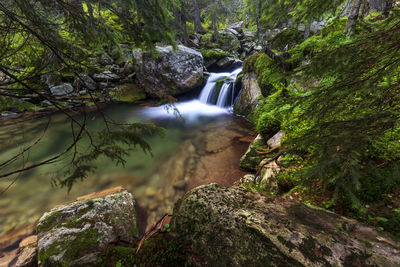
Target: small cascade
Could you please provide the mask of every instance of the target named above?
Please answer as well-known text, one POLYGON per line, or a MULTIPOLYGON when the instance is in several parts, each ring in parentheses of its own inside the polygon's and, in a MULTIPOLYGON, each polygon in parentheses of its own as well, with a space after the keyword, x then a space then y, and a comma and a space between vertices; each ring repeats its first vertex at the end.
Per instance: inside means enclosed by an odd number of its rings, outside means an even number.
POLYGON ((230 73, 212 73, 208 79, 207 82, 200 95, 199 100, 201 103, 215 105, 224 108, 233 106, 237 92, 235 90, 235 81, 238 75, 242 72, 242 68, 240 68, 230 73), (220 86, 218 86, 218 82, 223 80, 223 84, 220 86))

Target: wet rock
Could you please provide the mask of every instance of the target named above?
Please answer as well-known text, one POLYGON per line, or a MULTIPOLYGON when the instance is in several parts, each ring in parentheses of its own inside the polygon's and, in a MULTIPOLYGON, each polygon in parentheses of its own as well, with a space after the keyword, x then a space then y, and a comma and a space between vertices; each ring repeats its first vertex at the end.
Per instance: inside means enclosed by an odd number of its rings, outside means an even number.
POLYGON ((236 102, 234 106, 234 113, 241 115, 248 115, 258 107, 258 98, 262 95, 261 90, 258 84, 257 79, 257 75, 254 73, 244 73, 242 80, 242 91, 236 102))
POLYGON ((86 88, 92 91, 96 90, 97 88, 97 83, 89 76, 85 74, 79 74, 79 77, 76 77, 73 84, 74 88, 76 88, 80 90, 84 88, 86 88))
POLYGON ((241 157, 240 162, 240 167, 243 169, 250 171, 255 171, 257 170, 260 163, 265 157, 265 155, 257 153, 257 151, 261 148, 266 147, 266 143, 264 139, 263 139, 261 135, 258 135, 251 144, 250 144, 248 149, 245 154, 241 157))
POLYGON ((159 97, 167 95, 173 95, 175 96, 187 92, 203 84, 203 57, 200 52, 184 46, 180 44, 175 51, 172 46, 156 47, 158 55, 154 55, 149 53, 144 53, 140 50, 133 50, 133 56, 135 60, 135 65, 137 77, 142 86, 151 97, 159 97))
POLYGON ((88 266, 94 263, 110 244, 119 240, 123 240, 131 244, 135 244, 139 236, 138 231, 136 209, 136 203, 132 195, 121 187, 116 188, 78 198, 75 202, 56 207, 42 216, 37 226, 38 238, 38 258, 42 264, 50 266, 88 266))
POLYGON ((65 84, 58 85, 50 88, 52 95, 57 96, 63 96, 68 95, 74 92, 74 90, 73 86, 69 83, 63 83, 65 84))
POLYGON ((216 62, 217 65, 222 68, 234 68, 239 67, 241 66, 243 62, 240 60, 236 58, 232 57, 225 57, 216 62))
POLYGON ((184 196, 174 209, 173 217, 171 223, 171 229, 178 234, 180 240, 190 245, 193 250, 205 257, 211 266, 400 266, 400 244, 394 241, 373 229, 353 220, 316 208, 293 201, 271 197, 267 198, 255 192, 250 191, 243 187, 236 186, 228 188, 219 187, 216 183, 195 188, 184 196))
POLYGON ((120 80, 120 76, 119 76, 111 71, 110 70, 106 70, 101 73, 95 74, 93 75, 93 79, 98 82, 115 82, 120 80))

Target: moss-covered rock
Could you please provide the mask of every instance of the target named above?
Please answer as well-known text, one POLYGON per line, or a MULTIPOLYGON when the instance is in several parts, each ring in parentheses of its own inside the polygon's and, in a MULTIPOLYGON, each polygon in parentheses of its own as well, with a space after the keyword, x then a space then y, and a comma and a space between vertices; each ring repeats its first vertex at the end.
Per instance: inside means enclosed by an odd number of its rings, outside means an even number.
POLYGON ((266 197, 243 186, 236 186, 229 188, 222 188, 215 183, 195 188, 184 196, 182 200, 176 205, 171 223, 171 229, 178 234, 181 241, 189 244, 193 250, 204 256, 211 266, 400 266, 400 254, 399 243, 393 241, 374 230, 357 222, 326 211, 293 201, 275 197, 266 197))
POLYGON ((124 189, 120 187, 78 198, 75 202, 56 207, 43 215, 37 225, 38 239, 38 260, 45 266, 87 266, 96 262, 109 245, 119 240, 123 240, 131 244, 136 244, 139 234, 137 222, 136 207, 136 203, 132 195, 124 189))
POLYGON ((110 96, 112 100, 120 102, 128 102, 132 103, 137 101, 146 99, 146 94, 143 88, 138 85, 133 83, 128 83, 130 84, 125 84, 119 85, 112 89, 109 93, 110 96))
POLYGON ((251 144, 250 144, 248 149, 245 154, 241 157, 240 162, 240 167, 248 171, 255 171, 257 170, 260 163, 265 157, 265 155, 257 153, 261 148, 266 148, 267 146, 266 142, 262 137, 261 135, 258 135, 251 144))
POLYGON ((202 47, 211 48, 218 48, 223 50, 224 51, 233 52, 237 52, 240 47, 240 41, 235 35, 228 31, 223 31, 225 32, 219 32, 218 34, 214 33, 207 33, 201 37, 201 43, 202 47))

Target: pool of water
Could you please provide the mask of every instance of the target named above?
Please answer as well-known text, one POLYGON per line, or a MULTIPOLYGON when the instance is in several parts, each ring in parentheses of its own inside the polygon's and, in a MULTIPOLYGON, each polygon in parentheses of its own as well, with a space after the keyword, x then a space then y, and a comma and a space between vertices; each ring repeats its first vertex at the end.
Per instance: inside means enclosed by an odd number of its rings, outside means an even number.
MULTIPOLYGON (((171 213, 174 203, 188 190, 202 184, 213 182, 229 186, 244 174, 238 167, 240 157, 246 151, 251 135, 251 126, 243 119, 235 116, 226 109, 203 104, 195 100, 170 106, 154 107, 142 107, 126 104, 112 105, 103 110, 106 116, 118 122, 152 122, 167 129, 165 137, 155 136, 146 138, 152 149, 152 156, 140 150, 133 151, 126 159, 126 164, 117 166, 109 160, 102 158, 96 162, 98 168, 86 180, 76 183, 69 194, 66 189, 52 186, 52 182, 62 176, 72 155, 67 156, 63 161, 55 164, 42 166, 20 174, 5 178, 0 178, 0 235, 34 222, 46 211, 58 204, 75 199, 78 196, 121 185, 134 194, 141 209, 142 220, 149 225, 166 213, 171 213)), ((0 174, 24 165, 28 166, 64 150, 71 143, 71 123, 65 115, 57 114, 48 117, 38 118, 23 122, 19 121, 11 125, 0 127, 0 163, 19 153, 28 145, 41 136, 50 118, 49 127, 39 143, 35 145, 31 151, 5 169, 0 169, 0 174)), ((87 115, 89 129, 101 129, 104 125, 102 116, 96 111, 87 115)), ((83 151, 87 146, 87 139, 78 145, 83 151)))

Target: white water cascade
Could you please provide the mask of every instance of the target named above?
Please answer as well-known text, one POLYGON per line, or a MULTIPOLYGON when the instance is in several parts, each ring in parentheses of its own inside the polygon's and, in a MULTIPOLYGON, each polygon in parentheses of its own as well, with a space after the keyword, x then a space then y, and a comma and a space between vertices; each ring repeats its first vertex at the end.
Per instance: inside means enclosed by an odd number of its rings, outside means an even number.
POLYGON ((208 78, 207 83, 203 89, 198 100, 202 103, 207 104, 216 105, 223 108, 230 107, 234 104, 235 96, 235 81, 238 75, 242 72, 242 68, 239 68, 234 71, 230 73, 211 73, 210 77, 208 78), (217 83, 223 79, 223 85, 218 89, 217 83))
POLYGON ((211 73, 198 99, 182 102, 175 103, 174 105, 169 104, 157 107, 150 107, 142 110, 141 113, 143 117, 154 118, 162 118, 164 117, 175 118, 180 116, 184 118, 186 122, 191 123, 199 121, 200 118, 205 117, 212 117, 225 114, 228 114, 235 101, 235 99, 239 92, 235 91, 235 81, 238 75, 242 72, 242 67, 230 73, 211 73), (223 84, 220 86, 217 85, 219 81, 223 84))

